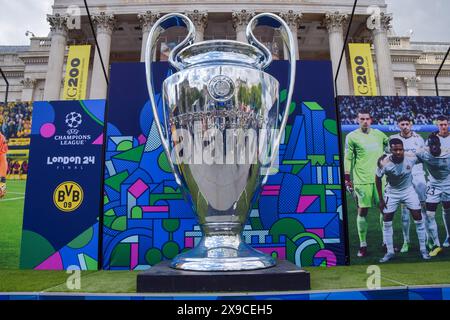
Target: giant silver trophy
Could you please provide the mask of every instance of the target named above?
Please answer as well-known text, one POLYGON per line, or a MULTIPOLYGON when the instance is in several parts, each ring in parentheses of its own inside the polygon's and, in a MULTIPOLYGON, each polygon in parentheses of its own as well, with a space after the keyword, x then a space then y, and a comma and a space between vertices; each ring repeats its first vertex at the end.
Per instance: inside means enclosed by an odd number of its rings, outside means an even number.
POLYGON ((255 38, 253 31, 258 26, 263 25, 278 28, 289 52, 290 68, 288 76, 290 82, 285 106, 291 105, 296 68, 293 37, 286 23, 278 16, 268 13, 259 14, 250 21, 246 31, 248 43, 224 40, 216 40, 194 43, 195 28, 191 20, 183 14, 172 13, 160 18, 151 30, 147 43, 145 59, 147 84, 155 122, 162 144, 176 180, 186 199, 193 206, 203 233, 202 239, 192 250, 178 255, 171 261, 171 267, 184 270, 203 271, 227 271, 250 270, 272 267, 277 263, 272 257, 255 250, 245 243, 242 238, 243 227, 262 186, 266 183, 269 171, 276 157, 289 112, 288 106, 281 111, 279 105, 279 82, 263 70, 273 61, 269 50, 255 38), (163 107, 159 111, 155 100, 151 59, 154 55, 158 39, 165 30, 175 26, 187 27, 188 36, 170 52, 169 62, 177 71, 163 82, 163 107), (213 161, 201 158, 205 148, 209 148, 213 161))

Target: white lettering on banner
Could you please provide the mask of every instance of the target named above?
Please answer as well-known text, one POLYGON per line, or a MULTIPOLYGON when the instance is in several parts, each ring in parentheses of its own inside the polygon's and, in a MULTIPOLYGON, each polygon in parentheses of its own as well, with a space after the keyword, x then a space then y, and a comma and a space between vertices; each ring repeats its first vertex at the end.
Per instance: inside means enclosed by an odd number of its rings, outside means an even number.
POLYGON ((47 157, 47 165, 61 164, 66 165, 70 164, 77 165, 83 164, 84 165, 95 164, 95 156, 86 156, 82 158, 83 157, 77 156, 58 156, 56 157, 47 157))

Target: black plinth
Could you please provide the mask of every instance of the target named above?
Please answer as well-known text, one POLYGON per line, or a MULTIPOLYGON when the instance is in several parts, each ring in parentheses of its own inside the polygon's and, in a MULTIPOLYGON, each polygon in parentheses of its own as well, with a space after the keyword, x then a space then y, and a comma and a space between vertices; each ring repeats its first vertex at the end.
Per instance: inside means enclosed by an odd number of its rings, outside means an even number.
POLYGON ((147 271, 138 274, 137 279, 137 292, 142 293, 155 293, 224 292, 251 292, 284 291, 297 291, 310 290, 310 273, 287 261, 281 260, 272 268, 249 271, 213 272, 180 271, 169 267, 169 262, 166 261, 156 265, 147 271))

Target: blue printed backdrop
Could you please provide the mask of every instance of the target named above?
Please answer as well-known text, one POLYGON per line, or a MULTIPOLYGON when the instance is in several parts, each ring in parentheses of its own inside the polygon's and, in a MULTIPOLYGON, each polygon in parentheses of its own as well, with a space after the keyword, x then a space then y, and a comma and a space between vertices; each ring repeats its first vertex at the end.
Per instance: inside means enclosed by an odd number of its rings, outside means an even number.
MULTIPOLYGON (((259 250, 293 262, 300 266, 331 266, 344 264, 346 257, 342 216, 337 129, 333 95, 331 62, 299 61, 295 90, 288 124, 283 143, 280 148, 280 169, 278 174, 270 177, 251 213, 244 232, 245 240, 259 250)), ((200 239, 201 233, 191 208, 183 199, 170 171, 154 125, 146 87, 144 64, 113 64, 111 72, 106 148, 104 203, 103 268, 108 269, 125 269, 142 270, 165 259, 171 259, 180 252, 192 248, 200 239)), ((288 65, 286 61, 274 61, 268 72, 280 80, 280 100, 285 101, 287 82, 286 76, 288 65)), ((159 92, 162 82, 170 73, 167 63, 155 63, 156 87, 159 92)), ((161 104, 160 93, 155 98, 161 104)))
POLYGON ((21 268, 41 270, 47 269, 62 270, 72 266, 85 270, 98 270, 99 232, 99 217, 101 202, 101 192, 103 156, 103 136, 105 105, 105 100, 92 100, 88 101, 68 101, 34 102, 30 152, 30 163, 26 190, 20 263, 21 268), (67 190, 74 191, 72 181, 81 187, 83 198, 78 208, 74 210, 58 208, 54 199, 54 193, 59 184, 68 182, 67 190))

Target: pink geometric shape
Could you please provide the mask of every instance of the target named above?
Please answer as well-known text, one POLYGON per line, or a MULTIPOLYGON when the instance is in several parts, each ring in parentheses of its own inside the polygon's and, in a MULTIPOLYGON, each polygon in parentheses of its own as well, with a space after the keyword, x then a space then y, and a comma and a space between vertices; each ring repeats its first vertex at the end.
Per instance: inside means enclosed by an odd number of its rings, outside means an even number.
POLYGON ((92 144, 95 145, 103 145, 103 133, 96 139, 95 140, 92 144))
POLYGON ((138 265, 138 256, 139 258, 138 250, 139 246, 138 243, 132 243, 131 246, 131 253, 130 266, 132 270, 138 265))
POLYGON ((267 191, 270 190, 280 190, 281 186, 279 185, 265 185, 263 188, 263 190, 267 191))
POLYGON ((148 188, 148 186, 140 179, 138 179, 128 190, 136 199, 140 197, 148 188))
POLYGON ((185 248, 193 248, 194 246, 194 238, 192 237, 186 237, 185 240, 185 248))
POLYGON ((307 232, 315 234, 321 238, 324 238, 324 229, 306 229, 307 232))
POLYGON ((301 213, 305 212, 308 208, 319 196, 318 196, 312 195, 314 196, 301 196, 299 202, 297 209, 297 213, 301 213))
POLYGON ((262 191, 261 194, 263 196, 278 196, 280 192, 278 191, 262 191))
POLYGON ((145 212, 167 212, 169 211, 169 207, 167 206, 143 206, 141 207, 144 213, 145 212))
POLYGON ((285 260, 286 258, 286 249, 283 247, 264 247, 260 248, 254 248, 257 250, 267 254, 271 256, 272 252, 276 252, 279 260, 280 259, 285 260))
POLYGON ((50 138, 55 134, 56 130, 56 128, 54 124, 52 123, 46 123, 41 126, 40 131, 41 136, 45 138, 50 138))
POLYGON ((337 260, 335 255, 332 251, 324 249, 323 249, 316 253, 317 254, 313 257, 316 258, 325 258, 327 267, 336 266, 337 262, 337 260))
POLYGON ((59 252, 56 252, 36 267, 33 269, 38 270, 63 270, 63 266, 62 259, 59 252))
POLYGON ((139 146, 140 145, 142 145, 146 143, 147 141, 146 137, 142 134, 138 137, 139 146))

